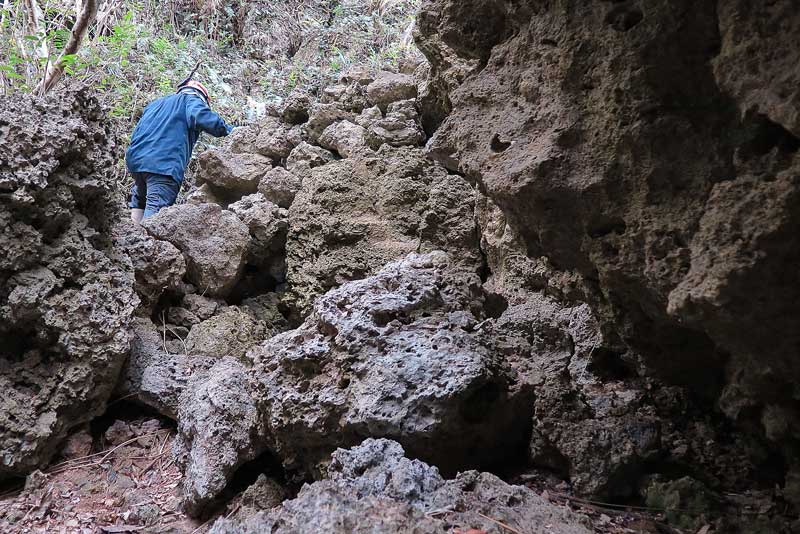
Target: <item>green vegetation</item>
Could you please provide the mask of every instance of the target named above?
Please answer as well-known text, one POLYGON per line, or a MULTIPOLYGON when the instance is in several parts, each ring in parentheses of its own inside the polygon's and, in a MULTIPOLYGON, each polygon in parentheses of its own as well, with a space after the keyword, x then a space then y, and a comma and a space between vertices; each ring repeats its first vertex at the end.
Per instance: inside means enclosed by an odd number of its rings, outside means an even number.
MULTIPOLYGON (((90 83, 109 110, 116 130, 125 139, 146 104, 174 90, 176 84, 186 76, 198 61, 203 61, 197 77, 211 90, 214 108, 233 124, 255 119, 266 104, 275 103, 296 88, 313 92, 355 64, 366 64, 378 68, 396 68, 404 58, 419 55, 410 38, 418 0, 176 0, 168 3, 155 0, 119 0, 101 2, 97 17, 77 54, 66 57, 65 75, 55 88, 90 83)), ((0 0, 0 95, 33 91, 50 65, 66 46, 76 19, 75 0, 0 0), (30 5, 37 6, 38 12, 31 12, 30 5)))

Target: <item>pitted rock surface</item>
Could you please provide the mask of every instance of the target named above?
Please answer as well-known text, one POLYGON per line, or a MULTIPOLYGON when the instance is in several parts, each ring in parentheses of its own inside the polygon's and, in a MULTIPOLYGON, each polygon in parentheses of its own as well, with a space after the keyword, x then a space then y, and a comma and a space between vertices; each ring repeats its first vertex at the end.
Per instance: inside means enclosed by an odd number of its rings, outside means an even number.
MULTIPOLYGON (((188 508, 197 510, 217 497, 239 465, 268 450, 290 468, 313 474, 336 447, 354 445, 366 437, 385 436, 398 440, 415 456, 422 457, 452 472, 465 465, 491 465, 499 447, 521 445, 533 411, 532 382, 515 370, 516 360, 505 356, 491 338, 473 330, 482 317, 483 300, 478 276, 449 259, 442 251, 413 256, 391 264, 370 278, 348 283, 317 299, 311 314, 299 329, 278 335, 249 351, 244 365, 253 366, 248 373, 231 374, 228 364, 222 364, 225 386, 221 392, 225 399, 233 394, 258 414, 233 418, 215 397, 218 385, 187 401, 179 419, 188 454, 184 495, 188 508), (228 433, 241 437, 230 443, 228 433), (218 449, 226 451, 222 456, 210 453, 218 449), (228 430, 219 433, 220 424, 228 430)), ((211 369, 209 387, 215 383, 215 369, 211 369)))
POLYGON ((130 347, 129 325, 139 301, 134 292, 133 263, 113 252, 105 235, 117 214, 112 205, 116 142, 106 125, 103 109, 86 88, 41 98, 6 96, 0 102, 0 239, 0 379, 4 399, 0 402, 0 479, 24 475, 47 464, 68 431, 102 413, 130 347))
POLYGON ((179 286, 186 272, 186 263, 180 251, 171 243, 153 238, 141 227, 126 219, 113 226, 112 232, 113 245, 118 252, 127 256, 132 263, 135 277, 134 288, 141 301, 139 314, 147 316, 152 312, 160 297, 167 291, 176 290, 179 286))
POLYGON ((236 520, 220 519, 211 528, 212 534, 254 534, 258 532, 297 533, 320 531, 343 534, 352 532, 386 534, 403 533, 439 533, 474 530, 494 534, 502 534, 508 531, 500 523, 519 531, 534 534, 588 534, 590 524, 587 518, 551 503, 524 487, 510 486, 491 474, 472 471, 463 473, 453 480, 443 480, 437 469, 420 461, 405 459, 403 449, 398 443, 384 439, 369 439, 349 450, 339 449, 333 455, 326 479, 303 487, 296 498, 285 502, 278 508, 236 520), (447 515, 432 513, 438 510, 448 510, 447 515))
POLYGON ((788 466, 797 464, 797 447, 789 444, 790 428, 800 415, 789 395, 776 397, 775 391, 792 391, 800 376, 795 356, 800 352, 800 288, 786 272, 797 273, 800 227, 796 93, 797 71, 788 66, 796 55, 791 45, 797 22, 791 1, 768 4, 673 2, 594 4, 568 1, 568 6, 538 6, 526 1, 498 10, 495 2, 438 0, 426 3, 420 16, 418 42, 431 63, 433 98, 452 110, 428 144, 432 157, 469 178, 496 204, 520 241, 519 252, 560 273, 552 286, 569 289, 562 283, 577 277, 604 330, 642 356, 647 372, 669 382, 689 387, 709 404, 715 404, 755 439, 769 438, 788 466), (453 86, 450 53, 485 66, 453 86))
POLYGON ((174 353, 168 352, 163 342, 163 333, 148 318, 136 318, 133 329, 133 339, 131 353, 122 372, 122 378, 117 388, 117 394, 121 397, 129 398, 148 406, 173 419, 177 416, 181 396, 187 388, 193 377, 201 375, 217 362, 217 357, 182 351, 174 353))
POLYGON ((443 249, 452 251, 466 263, 479 264, 478 240, 473 219, 473 191, 462 178, 448 174, 443 168, 428 161, 420 149, 383 147, 378 153, 367 153, 313 169, 304 181, 289 213, 289 229, 287 245, 287 278, 295 308, 303 314, 308 311, 315 297, 347 281, 370 275, 390 261, 419 250, 443 249))
MULTIPOLYGON (((198 185, 208 184, 215 189, 224 191, 229 194, 237 194, 240 196, 255 193, 262 178, 273 166, 272 159, 257 153, 245 152, 233 152, 221 149, 212 149, 204 152, 198 157, 198 185)), ((258 145, 253 149, 258 151, 258 145)))
POLYGON ((210 296, 223 297, 229 293, 240 279, 250 245, 251 238, 247 227, 237 216, 215 204, 184 204, 163 209, 157 214, 144 220, 142 225, 153 237, 172 243, 183 253, 187 264, 187 275, 190 281, 199 288, 201 292, 210 296))

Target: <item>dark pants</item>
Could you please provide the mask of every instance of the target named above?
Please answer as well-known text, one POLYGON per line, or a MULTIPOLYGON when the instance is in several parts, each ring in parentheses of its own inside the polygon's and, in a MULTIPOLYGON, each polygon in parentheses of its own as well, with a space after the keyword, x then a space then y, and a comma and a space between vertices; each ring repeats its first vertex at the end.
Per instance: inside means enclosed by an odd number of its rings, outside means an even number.
POLYGON ((173 205, 175 202, 181 185, 170 176, 151 173, 132 173, 134 180, 134 184, 132 188, 130 207, 133 209, 143 209, 144 213, 143 217, 146 218, 155 214, 162 208, 173 205))

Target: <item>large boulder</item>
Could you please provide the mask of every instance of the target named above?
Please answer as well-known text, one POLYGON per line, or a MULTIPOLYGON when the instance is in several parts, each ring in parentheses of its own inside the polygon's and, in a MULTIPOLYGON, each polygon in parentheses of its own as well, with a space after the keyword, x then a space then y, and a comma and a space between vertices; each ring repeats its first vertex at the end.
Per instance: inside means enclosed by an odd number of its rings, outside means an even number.
POLYGON ((278 335, 251 350, 245 359, 221 362, 209 371, 208 385, 186 398, 179 417, 187 464, 183 495, 190 510, 200 511, 220 494, 239 466, 268 450, 289 468, 313 475, 336 447, 353 445, 366 437, 385 436, 398 440, 414 455, 435 463, 450 473, 466 466, 488 466, 497 461, 498 451, 523 446, 533 409, 533 382, 515 372, 514 363, 491 338, 474 329, 484 315, 479 278, 439 251, 394 262, 370 278, 349 283, 317 299, 312 313, 298 329, 278 335), (247 373, 233 371, 236 365, 251 367, 247 373))
POLYGON ((282 271, 285 267, 285 249, 288 226, 288 215, 286 210, 269 201, 260 193, 244 197, 228 207, 248 228, 251 237, 248 255, 250 264, 267 267, 272 273, 282 278, 282 271))
POLYGON ((216 356, 200 355, 187 351, 171 352, 164 343, 164 332, 147 318, 137 318, 133 327, 133 339, 131 353, 122 372, 122 377, 117 387, 118 395, 151 407, 167 417, 176 418, 181 397, 193 378, 206 372, 217 360, 216 356))
POLYGON ((282 208, 289 208, 301 186, 301 179, 284 168, 278 166, 269 171, 260 181, 258 187, 258 192, 262 194, 266 199, 282 208))
POLYGON ((129 258, 133 266, 135 278, 134 288, 141 301, 140 314, 146 316, 150 314, 165 291, 177 290, 186 272, 186 264, 182 254, 175 246, 166 241, 155 239, 140 226, 126 218, 112 228, 113 245, 116 250, 129 258))
POLYGON ((233 152, 222 149, 209 149, 198 156, 198 167, 197 180, 198 184, 210 184, 215 190, 219 190, 228 195, 236 195, 240 196, 256 192, 260 179, 274 166, 271 158, 255 153, 241 153, 233 152))
POLYGON ((177 247, 183 254, 187 263, 187 277, 205 295, 223 297, 229 293, 241 277, 251 239, 247 226, 235 215, 215 204, 184 204, 163 209, 157 214, 143 221, 143 225, 148 232, 158 239, 168 241, 177 247))
POLYGON ((393 102, 414 98, 417 96, 417 88, 416 81, 413 76, 405 74, 382 71, 376 76, 375 80, 366 87, 367 94, 371 104, 379 106, 383 111, 393 102))
POLYGON ((103 412, 130 347, 130 325, 139 301, 134 292, 134 264, 113 248, 106 234, 120 213, 115 206, 117 147, 101 106, 87 88, 46 97, 6 96, 0 101, 0 237, 0 389, 4 392, 0 405, 0 479, 22 476, 47 464, 70 429, 87 422, 103 412))
POLYGON ((303 174, 310 169, 324 165, 336 159, 334 155, 329 151, 304 141, 294 148, 287 159, 286 168, 288 171, 303 174))
POLYGON ((501 211, 521 242, 521 251, 532 258, 543 257, 567 278, 577 274, 604 329, 641 355, 649 373, 692 389, 695 396, 717 404, 741 429, 770 439, 788 467, 797 462, 795 423, 800 417, 795 400, 800 371, 796 356, 800 351, 800 285, 796 284, 800 245, 800 163, 795 90, 798 80, 793 42, 797 20, 792 2, 727 2, 723 8, 709 2, 589 3, 576 1, 555 7, 522 2, 498 11, 495 1, 429 1, 419 19, 420 42, 431 63, 433 78, 445 75, 451 64, 433 43, 440 41, 465 61, 478 60, 482 67, 459 85, 433 80, 451 111, 429 144, 432 157, 476 182, 501 211))
POLYGON ((480 256, 473 218, 473 190, 461 177, 448 174, 442 167, 430 162, 419 149, 405 148, 397 149, 386 146, 376 153, 366 151, 363 156, 349 158, 312 169, 306 177, 289 213, 289 232, 287 246, 287 278, 295 307, 303 314, 308 310, 315 297, 346 281, 369 276, 388 262, 420 249, 429 250, 436 248, 452 250, 466 262, 480 262, 480 256))
POLYGON ((355 117, 354 113, 347 111, 336 104, 331 104, 319 103, 313 105, 310 112, 309 120, 305 126, 309 138, 315 142, 318 142, 320 137, 326 128, 336 122, 344 120, 351 120, 355 117))
POLYGON ((359 533, 394 534, 398 532, 420 533, 473 532, 504 534, 510 531, 534 534, 587 534, 592 531, 589 519, 571 511, 566 507, 553 504, 527 488, 508 485, 494 475, 472 471, 463 473, 453 480, 443 480, 437 469, 420 461, 405 458, 403 449, 398 443, 384 439, 369 439, 349 450, 339 449, 333 455, 326 479, 303 487, 297 497, 270 511, 265 511, 234 519, 220 519, 210 529, 211 534, 301 533, 322 531, 339 534, 359 533))
POLYGON ((320 145, 326 148, 336 152, 341 156, 345 158, 353 156, 361 152, 367 148, 366 130, 361 126, 346 120, 342 120, 334 123, 327 127, 319 138, 320 145))

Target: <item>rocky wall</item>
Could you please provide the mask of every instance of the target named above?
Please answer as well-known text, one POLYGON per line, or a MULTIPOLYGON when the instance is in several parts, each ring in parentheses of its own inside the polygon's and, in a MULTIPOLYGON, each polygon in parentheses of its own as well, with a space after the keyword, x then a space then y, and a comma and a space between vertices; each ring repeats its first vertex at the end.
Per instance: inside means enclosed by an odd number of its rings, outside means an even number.
POLYGON ((783 451, 790 475, 795 460, 800 341, 798 249, 800 245, 800 189, 797 126, 797 54, 793 47, 800 19, 791 1, 764 3, 667 0, 652 2, 527 2, 429 0, 419 20, 417 41, 431 62, 430 88, 449 113, 428 144, 429 155, 472 180, 499 210, 495 218, 514 235, 504 245, 496 232, 494 244, 513 247, 498 255, 494 279, 534 284, 589 301, 610 339, 641 354, 648 374, 685 386, 749 432, 772 439, 774 449, 783 451), (478 63, 460 84, 453 84, 453 56, 478 63), (528 279, 501 271, 512 258, 528 258, 515 264, 528 279))
POLYGON ((130 320, 139 301, 134 292, 133 262, 110 248, 110 228, 119 214, 116 206, 114 178, 117 147, 99 103, 86 88, 41 98, 13 96, 0 99, 0 250, 0 365, 0 479, 25 474, 47 463, 68 430, 102 413, 130 348, 130 320))

